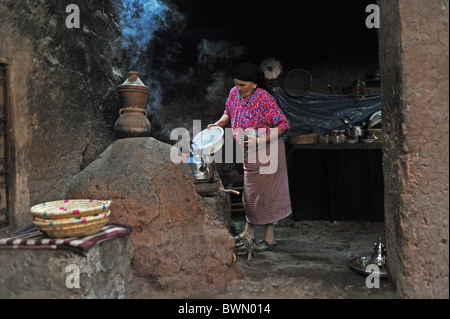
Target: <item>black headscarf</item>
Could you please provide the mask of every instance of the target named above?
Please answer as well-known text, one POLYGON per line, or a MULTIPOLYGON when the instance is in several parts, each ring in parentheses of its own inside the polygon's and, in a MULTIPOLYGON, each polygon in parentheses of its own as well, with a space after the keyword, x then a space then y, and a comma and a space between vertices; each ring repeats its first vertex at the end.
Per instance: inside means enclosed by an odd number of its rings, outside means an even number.
POLYGON ((234 77, 236 79, 243 81, 247 81, 252 82, 258 84, 261 78, 261 73, 259 69, 255 65, 251 63, 246 62, 239 65, 239 66, 235 68, 234 77))

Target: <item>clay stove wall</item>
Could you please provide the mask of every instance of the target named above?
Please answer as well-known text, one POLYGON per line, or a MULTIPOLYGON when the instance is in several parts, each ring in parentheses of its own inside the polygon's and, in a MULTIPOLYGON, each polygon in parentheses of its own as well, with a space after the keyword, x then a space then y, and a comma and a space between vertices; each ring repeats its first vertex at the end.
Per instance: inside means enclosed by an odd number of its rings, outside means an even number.
POLYGON ((449 298, 448 274, 449 270, 449 226, 448 222, 449 206, 448 198, 449 184, 449 74, 449 43, 448 22, 449 14, 448 1, 428 1, 408 0, 392 1, 378 1, 380 6, 381 26, 379 30, 380 52, 380 68, 382 80, 383 145, 385 190, 385 213, 387 245, 390 271, 390 275, 396 284, 399 296, 406 298, 449 298))
POLYGON ((66 13, 67 1, 20 1, 0 0, 0 62, 8 65, 8 91, 10 99, 10 115, 12 163, 10 169, 10 208, 13 219, 12 226, 18 229, 30 223, 29 207, 40 202, 61 199, 64 185, 70 177, 78 173, 98 156, 114 140, 112 127, 118 116, 119 106, 115 88, 122 78, 117 66, 120 55, 118 42, 120 31, 110 1, 96 1, 80 0, 76 2, 80 10, 80 28, 66 28, 66 20, 70 13, 66 13))

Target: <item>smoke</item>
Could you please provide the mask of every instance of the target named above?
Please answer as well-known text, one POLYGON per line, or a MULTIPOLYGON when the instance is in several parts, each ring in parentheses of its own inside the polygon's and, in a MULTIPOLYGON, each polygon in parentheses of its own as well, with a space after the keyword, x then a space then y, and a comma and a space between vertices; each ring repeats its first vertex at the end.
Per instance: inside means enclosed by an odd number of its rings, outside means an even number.
POLYGON ((198 55, 197 61, 200 66, 210 70, 219 70, 212 73, 212 79, 213 81, 211 85, 207 87, 207 93, 205 98, 208 102, 212 102, 222 97, 230 88, 232 83, 229 76, 222 67, 228 63, 232 62, 239 58, 246 53, 246 49, 240 46, 234 45, 230 42, 225 40, 213 41, 208 41, 206 38, 200 41, 197 47, 198 55))
POLYGON ((197 47, 198 53, 198 64, 204 67, 211 69, 215 67, 216 63, 226 60, 233 60, 238 58, 246 53, 246 49, 240 46, 235 46, 230 42, 225 40, 221 40, 213 42, 203 38, 197 47))
POLYGON ((180 46, 176 37, 181 35, 185 24, 185 18, 171 3, 160 0, 121 0, 118 11, 121 22, 122 36, 122 47, 125 53, 124 60, 124 66, 130 71, 138 71, 140 79, 150 88, 149 105, 150 110, 159 107, 161 103, 163 91, 161 82, 163 79, 168 82, 177 77, 167 68, 167 64, 175 61, 180 46), (171 35, 163 40, 157 35, 165 32, 171 35), (158 45, 158 51, 154 48, 158 45))
POLYGON ((122 45, 127 51, 130 62, 129 68, 136 68, 142 51, 146 51, 147 47, 152 39, 156 30, 168 28, 168 24, 165 22, 167 13, 170 7, 158 0, 122 0, 122 8, 120 11, 120 15, 122 26, 122 33, 123 37, 122 41, 122 45))
POLYGON ((210 86, 207 87, 207 93, 205 99, 209 102, 213 102, 219 98, 223 96, 223 93, 230 89, 230 80, 228 75, 222 70, 221 71, 215 72, 212 74, 213 82, 210 86))
POLYGON ((147 111, 151 114, 157 112, 162 104, 163 98, 170 98, 171 89, 176 89, 180 87, 192 88, 192 83, 202 81, 206 86, 206 96, 204 86, 197 85, 198 89, 191 89, 191 95, 197 90, 200 97, 209 102, 216 100, 227 94, 232 84, 230 77, 225 70, 230 69, 229 65, 246 53, 246 49, 225 40, 212 41, 205 39, 200 40, 196 47, 196 59, 190 63, 180 58, 182 50, 181 42, 187 22, 187 13, 182 14, 171 0, 117 0, 118 10, 122 34, 123 66, 129 71, 137 71, 141 79, 150 89, 150 93, 147 111), (180 60, 190 65, 181 65, 180 60))

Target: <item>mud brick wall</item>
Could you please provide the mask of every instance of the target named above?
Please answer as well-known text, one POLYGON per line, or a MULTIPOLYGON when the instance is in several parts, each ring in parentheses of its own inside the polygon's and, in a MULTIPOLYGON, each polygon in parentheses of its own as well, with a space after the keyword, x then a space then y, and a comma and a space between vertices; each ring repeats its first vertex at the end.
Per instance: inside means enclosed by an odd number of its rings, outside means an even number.
POLYGON ((13 164, 10 168, 10 208, 13 213, 12 227, 20 228, 30 223, 29 208, 33 205, 44 201, 59 200, 63 195, 63 187, 69 178, 78 173, 98 156, 114 139, 112 128, 117 117, 120 105, 114 88, 123 81, 120 75, 120 29, 111 1, 76 1, 80 11, 80 28, 67 28, 66 21, 70 13, 65 12, 69 2, 60 0, 43 2, 37 1, 22 2, 2 0, 0 4, 0 62, 8 65, 8 84, 10 100, 10 120, 13 164))
POLYGON ((449 51, 449 14, 448 1, 429 1, 407 0, 393 1, 379 1, 381 21, 379 32, 380 50, 380 67, 382 82, 383 146, 384 161, 386 238, 391 278, 395 281, 399 296, 406 298, 449 298, 448 274, 449 270, 449 217, 448 193, 449 187, 449 115, 449 51))

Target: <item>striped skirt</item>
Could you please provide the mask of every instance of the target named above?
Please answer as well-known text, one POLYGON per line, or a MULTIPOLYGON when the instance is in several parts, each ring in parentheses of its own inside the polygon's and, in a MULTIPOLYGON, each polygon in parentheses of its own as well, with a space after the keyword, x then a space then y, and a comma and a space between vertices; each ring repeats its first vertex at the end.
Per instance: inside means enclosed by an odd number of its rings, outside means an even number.
POLYGON ((244 155, 244 161, 243 165, 244 175, 244 183, 243 202, 246 214, 247 221, 252 224, 259 225, 274 223, 290 215, 292 211, 291 206, 287 170, 285 148, 284 140, 281 136, 278 140, 256 151, 246 151, 244 155))

